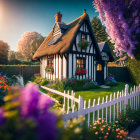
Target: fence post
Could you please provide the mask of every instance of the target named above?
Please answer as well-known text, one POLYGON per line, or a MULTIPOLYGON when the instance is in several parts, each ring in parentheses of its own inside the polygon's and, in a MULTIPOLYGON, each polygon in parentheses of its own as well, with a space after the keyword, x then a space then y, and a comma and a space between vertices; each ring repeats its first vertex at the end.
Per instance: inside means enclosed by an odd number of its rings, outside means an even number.
POLYGON ((83 100, 81 96, 79 94, 79 107, 77 108, 79 108, 78 112, 78 116, 82 115, 83 116, 82 112, 83 108, 83 100))
POLYGON ((128 104, 128 93, 129 85, 127 83, 125 86, 125 95, 124 106, 124 110, 126 113, 126 107, 128 104))

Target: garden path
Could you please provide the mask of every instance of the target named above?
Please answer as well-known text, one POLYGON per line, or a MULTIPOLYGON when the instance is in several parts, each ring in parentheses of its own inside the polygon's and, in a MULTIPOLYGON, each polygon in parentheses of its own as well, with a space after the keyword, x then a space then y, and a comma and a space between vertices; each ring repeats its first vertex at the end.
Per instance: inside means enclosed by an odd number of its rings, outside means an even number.
POLYGON ((131 133, 130 134, 125 140, 140 140, 140 125, 136 130, 131 133))

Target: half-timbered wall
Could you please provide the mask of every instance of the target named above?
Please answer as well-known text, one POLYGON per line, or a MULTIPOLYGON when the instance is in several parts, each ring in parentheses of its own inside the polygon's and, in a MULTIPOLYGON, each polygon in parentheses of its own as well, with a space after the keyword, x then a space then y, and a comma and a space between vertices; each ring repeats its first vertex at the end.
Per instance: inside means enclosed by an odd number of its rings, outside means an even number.
POLYGON ((97 67, 95 65, 95 53, 96 55, 95 49, 93 45, 92 41, 88 27, 87 23, 85 22, 80 28, 79 32, 77 34, 75 41, 75 43, 73 44, 71 53, 68 56, 68 73, 67 77, 70 78, 73 76, 76 76, 77 79, 81 79, 90 78, 93 80, 96 80, 96 69, 93 67, 97 67), (77 58, 84 58, 86 62, 86 69, 87 71, 86 75, 76 75, 77 58), (86 39, 89 43, 89 44, 86 50, 85 49, 81 49, 78 45, 79 41, 80 42, 82 38, 82 34, 85 34, 86 35, 86 39))
MULTIPOLYGON (((98 60, 96 60, 96 50, 92 39, 91 38, 91 34, 88 27, 88 24, 85 22, 80 28, 79 32, 78 32, 74 42, 70 51, 68 54, 58 55, 60 54, 55 54, 53 58, 54 68, 54 72, 53 74, 49 74, 45 72, 45 69, 47 65, 47 56, 42 58, 41 59, 41 64, 40 68, 41 76, 45 78, 53 80, 57 78, 58 79, 60 80, 66 78, 70 78, 74 75, 77 79, 81 79, 90 78, 95 81, 96 81, 96 66, 98 62, 98 60), (86 61, 85 67, 87 71, 88 72, 84 75, 76 75, 77 61, 78 58, 84 58, 85 63, 86 61), (86 39, 89 43, 89 44, 86 50, 85 49, 81 49, 78 45, 82 38, 82 34, 84 34, 86 35, 86 39)), ((107 75, 107 70, 108 72, 107 66, 108 56, 106 53, 102 53, 102 58, 105 64, 103 68, 104 70, 104 79, 106 79, 107 75)))
POLYGON ((42 77, 45 78, 52 80, 56 79, 57 77, 57 79, 66 78, 66 57, 65 59, 64 55, 60 57, 61 56, 57 54, 55 55, 54 56, 53 61, 54 69, 54 73, 52 74, 45 72, 45 69, 47 65, 47 56, 46 56, 42 58, 41 59, 40 72, 42 77), (63 63, 62 65, 60 64, 63 63))

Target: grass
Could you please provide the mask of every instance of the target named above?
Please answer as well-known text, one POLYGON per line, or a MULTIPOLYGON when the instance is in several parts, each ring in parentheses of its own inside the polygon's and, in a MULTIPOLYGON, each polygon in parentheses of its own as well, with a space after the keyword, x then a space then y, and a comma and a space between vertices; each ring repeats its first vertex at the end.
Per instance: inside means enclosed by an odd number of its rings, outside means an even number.
POLYGON ((98 97, 102 98, 108 96, 106 95, 110 96, 110 94, 116 92, 117 94, 117 91, 121 91, 125 89, 125 84, 129 84, 129 87, 133 87, 134 86, 130 83, 118 82, 119 83, 115 86, 113 86, 107 89, 103 88, 93 89, 86 91, 78 91, 74 94, 76 94, 76 98, 77 97, 80 95, 83 99, 84 100, 88 101, 89 99, 94 100, 92 99, 96 99, 96 104, 97 102, 98 97))

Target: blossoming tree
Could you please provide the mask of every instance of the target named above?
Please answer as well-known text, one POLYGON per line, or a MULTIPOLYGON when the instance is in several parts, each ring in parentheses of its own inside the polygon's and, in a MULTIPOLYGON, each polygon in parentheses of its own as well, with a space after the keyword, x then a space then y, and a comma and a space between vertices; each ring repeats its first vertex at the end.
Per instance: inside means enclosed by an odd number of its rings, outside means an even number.
POLYGON ((140 1, 138 0, 118 0, 120 1, 114 0, 94 0, 93 3, 95 6, 95 7, 99 13, 99 17, 105 25, 106 26, 106 30, 109 35, 113 40, 115 43, 115 51, 117 55, 121 55, 123 53, 121 52, 125 52, 132 58, 136 58, 134 59, 130 59, 129 57, 129 63, 128 68, 132 75, 131 78, 134 83, 139 84, 140 82, 140 71, 139 73, 140 65, 140 19, 140 1))
POLYGON ((137 39, 136 38, 137 34, 140 33, 140 8, 139 10, 140 5, 140 1, 138 0, 121 0, 117 1, 109 0, 94 0, 93 4, 94 2, 95 7, 99 13, 99 17, 106 26, 107 33, 109 34, 115 43, 115 50, 118 55, 121 54, 122 51, 127 52, 128 55, 133 58, 135 57, 133 53, 133 50, 135 50, 138 43, 137 39))

